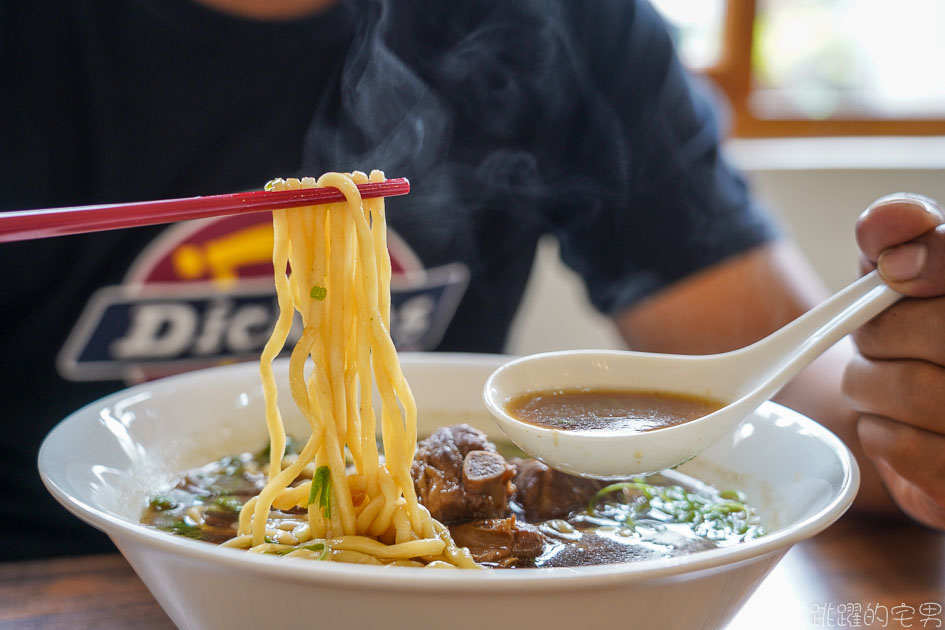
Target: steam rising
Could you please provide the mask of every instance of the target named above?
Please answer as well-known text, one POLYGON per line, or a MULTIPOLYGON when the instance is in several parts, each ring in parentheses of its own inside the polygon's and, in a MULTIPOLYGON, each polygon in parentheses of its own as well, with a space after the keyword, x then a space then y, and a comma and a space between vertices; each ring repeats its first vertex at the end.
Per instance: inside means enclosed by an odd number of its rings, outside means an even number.
POLYGON ((592 9, 579 2, 540 0, 429 2, 418 0, 358 0, 364 5, 355 20, 355 33, 332 96, 342 102, 323 104, 308 134, 303 165, 305 172, 380 168, 390 175, 410 177, 413 185, 408 201, 391 200, 391 222, 416 222, 427 239, 442 239, 440 245, 464 247, 476 266, 485 267, 536 234, 551 231, 559 235, 565 261, 582 273, 594 264, 593 274, 584 274, 595 306, 605 311, 616 310, 698 269, 766 238, 767 223, 759 218, 728 218, 745 210, 745 187, 718 158, 716 130, 706 102, 694 97, 672 53, 669 37, 646 2, 602 1, 592 9), (588 260, 600 252, 627 252, 624 261, 588 260), (741 231, 722 238, 713 226, 718 220, 741 231), (509 222, 518 222, 520 243, 503 234, 509 222), (409 202, 412 212, 398 215, 393 207, 409 202))
POLYGON ((607 195, 626 193, 619 190, 627 165, 626 150, 620 143, 619 120, 576 70, 580 66, 561 26, 564 17, 550 10, 552 4, 510 3, 429 3, 422 6, 367 0, 365 11, 357 17, 356 33, 338 81, 342 113, 341 120, 329 120, 324 112, 315 121, 307 138, 305 170, 378 167, 393 175, 409 177, 414 184, 409 203, 442 216, 444 208, 491 203, 500 195, 524 202, 506 206, 524 212, 540 200, 587 203, 606 194, 596 182, 610 180, 607 195), (567 143, 593 145, 598 159, 585 167, 593 174, 571 168, 562 173, 558 157, 567 143), (587 126, 574 137, 561 137, 561 122, 578 114, 587 126), (452 141, 457 133, 465 134, 462 147, 452 141), (473 27, 466 32, 453 30, 456 24, 473 27))

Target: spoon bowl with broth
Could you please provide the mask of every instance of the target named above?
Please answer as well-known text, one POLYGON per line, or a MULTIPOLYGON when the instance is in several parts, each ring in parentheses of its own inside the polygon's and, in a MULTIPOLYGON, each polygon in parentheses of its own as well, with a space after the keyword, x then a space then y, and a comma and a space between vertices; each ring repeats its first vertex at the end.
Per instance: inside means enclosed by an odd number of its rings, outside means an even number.
POLYGON ((793 322, 752 345, 730 352, 712 355, 677 355, 621 351, 593 350, 552 352, 524 357, 505 364, 491 375, 484 388, 485 405, 508 437, 527 453, 566 473, 602 478, 615 478, 660 471, 684 463, 734 429, 748 415, 785 385, 792 377, 834 343, 897 301, 902 296, 886 287, 875 271, 861 278, 793 322))
POLYGON ((694 420, 722 408, 726 403, 709 398, 678 393, 640 390, 579 388, 531 392, 514 397, 505 406, 510 415, 521 421, 538 426, 565 431, 583 431, 604 430, 641 432, 665 428, 694 420))

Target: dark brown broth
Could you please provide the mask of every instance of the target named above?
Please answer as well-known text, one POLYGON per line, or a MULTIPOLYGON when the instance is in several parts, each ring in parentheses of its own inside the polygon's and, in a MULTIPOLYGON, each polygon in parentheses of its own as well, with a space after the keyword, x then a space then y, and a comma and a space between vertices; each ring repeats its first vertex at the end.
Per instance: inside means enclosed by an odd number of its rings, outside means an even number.
POLYGON ((228 456, 198 468, 187 471, 174 487, 152 497, 141 518, 142 523, 180 535, 217 544, 227 541, 237 535, 239 513, 244 503, 261 491, 267 481, 264 470, 265 460, 261 455, 244 453, 237 456, 228 456))
MULTIPOLYGON (((515 565, 519 567, 567 567, 628 562, 682 555, 702 550, 731 545, 760 536, 763 532, 757 514, 734 493, 718 491, 678 472, 668 471, 663 474, 617 483, 626 487, 601 495, 591 511, 584 509, 575 510, 566 518, 532 523, 545 534, 546 544, 541 557, 515 565)), ((141 519, 142 523, 180 535, 218 544, 236 536, 239 512, 243 504, 260 491, 264 484, 268 449, 256 454, 247 453, 228 457, 187 472, 175 486, 152 498, 141 519)), ((513 504, 513 511, 518 519, 527 522, 524 513, 513 504)))
POLYGON ((513 417, 521 421, 538 426, 569 431, 602 430, 644 432, 681 424, 707 415, 723 407, 724 403, 707 397, 647 390, 579 388, 532 392, 515 397, 507 403, 506 410, 513 417))
POLYGON ((602 491, 588 508, 572 511, 567 518, 533 523, 547 536, 543 554, 533 560, 520 563, 516 567, 568 567, 597 565, 665 558, 733 545, 763 535, 764 531, 754 509, 744 504, 744 498, 733 492, 720 492, 678 472, 668 471, 661 474, 616 483, 609 487, 626 486, 609 492, 602 491))

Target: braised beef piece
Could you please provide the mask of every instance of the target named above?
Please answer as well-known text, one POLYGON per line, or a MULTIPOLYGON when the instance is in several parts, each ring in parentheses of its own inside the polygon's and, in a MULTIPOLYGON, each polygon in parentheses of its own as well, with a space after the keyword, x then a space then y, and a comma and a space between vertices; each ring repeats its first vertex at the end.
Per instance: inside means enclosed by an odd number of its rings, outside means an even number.
POLYGON ((212 528, 219 528, 223 529, 228 528, 230 530, 230 537, 235 536, 238 528, 238 514, 229 511, 207 510, 204 515, 204 524, 212 528))
POLYGON ((481 519, 504 517, 509 513, 509 500, 514 491, 511 481, 516 469, 507 463, 484 433, 468 425, 462 424, 441 428, 419 443, 411 471, 418 497, 434 518, 444 523, 451 523, 481 519))
POLYGON ((533 522, 565 517, 573 510, 584 507, 597 491, 606 485, 606 481, 576 477, 558 471, 535 459, 516 459, 511 460, 517 470, 513 482, 516 489, 514 499, 522 508, 528 521, 533 522))
POLYGON ((458 545, 468 548, 475 561, 492 563, 502 566, 513 566, 523 560, 534 558, 542 554, 544 547, 544 536, 538 529, 531 525, 519 521, 513 516, 508 518, 492 518, 450 525, 449 529, 453 539, 458 545))

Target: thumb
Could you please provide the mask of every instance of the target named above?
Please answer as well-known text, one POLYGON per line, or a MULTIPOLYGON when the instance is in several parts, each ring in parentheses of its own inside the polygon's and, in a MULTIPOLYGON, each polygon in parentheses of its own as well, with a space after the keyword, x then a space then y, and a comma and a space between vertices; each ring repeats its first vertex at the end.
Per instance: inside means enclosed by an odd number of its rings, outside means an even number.
POLYGON ((926 297, 945 295, 945 213, 935 201, 925 197, 903 193, 880 198, 860 216, 856 226, 856 238, 867 268, 875 266, 884 280, 892 289, 909 296, 926 297))

